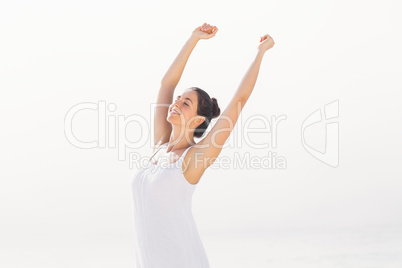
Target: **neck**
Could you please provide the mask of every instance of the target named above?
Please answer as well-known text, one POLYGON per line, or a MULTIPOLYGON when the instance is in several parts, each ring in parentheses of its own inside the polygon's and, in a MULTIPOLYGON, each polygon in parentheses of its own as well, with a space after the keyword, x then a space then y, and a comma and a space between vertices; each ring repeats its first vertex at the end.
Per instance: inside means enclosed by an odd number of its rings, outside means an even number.
POLYGON ((194 132, 186 130, 185 131, 179 126, 172 125, 172 132, 169 139, 169 146, 168 151, 170 151, 174 149, 178 149, 187 148, 195 144, 194 137, 194 132))

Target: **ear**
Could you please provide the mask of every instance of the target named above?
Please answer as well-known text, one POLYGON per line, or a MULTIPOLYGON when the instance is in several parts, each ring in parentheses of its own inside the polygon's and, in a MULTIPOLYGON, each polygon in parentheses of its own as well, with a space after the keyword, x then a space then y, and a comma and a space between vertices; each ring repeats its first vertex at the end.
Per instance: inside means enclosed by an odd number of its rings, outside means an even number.
POLYGON ((205 117, 201 116, 198 116, 197 120, 196 121, 198 125, 200 125, 205 121, 205 117))

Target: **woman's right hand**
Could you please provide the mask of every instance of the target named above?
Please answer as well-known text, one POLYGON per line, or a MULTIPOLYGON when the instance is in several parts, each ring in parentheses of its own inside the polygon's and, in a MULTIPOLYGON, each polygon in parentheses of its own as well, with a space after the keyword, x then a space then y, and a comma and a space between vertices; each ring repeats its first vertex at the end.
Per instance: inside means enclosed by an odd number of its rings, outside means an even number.
POLYGON ((210 24, 204 23, 203 25, 196 28, 194 30, 192 34, 199 39, 209 39, 216 35, 216 33, 218 30, 219 29, 215 26, 211 26, 210 24))

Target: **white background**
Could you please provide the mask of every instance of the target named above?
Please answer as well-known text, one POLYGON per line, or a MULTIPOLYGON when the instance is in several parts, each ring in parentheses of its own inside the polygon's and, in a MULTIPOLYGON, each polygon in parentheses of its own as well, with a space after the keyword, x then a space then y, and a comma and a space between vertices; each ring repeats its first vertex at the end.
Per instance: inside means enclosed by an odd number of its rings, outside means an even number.
MULTIPOLYGON (((223 149, 221 156, 233 157, 235 153, 263 156, 269 151, 286 158, 286 169, 207 169, 193 196, 193 213, 212 267, 390 267, 402 267, 402 253, 401 110, 401 34, 400 4, 396 1, 247 1, 237 2, 193 1, 3 1, 0 6, 0 114, 1 120, 0 143, 0 267, 134 267, 130 179, 135 170, 129 168, 129 161, 119 161, 117 148, 79 149, 65 138, 64 119, 70 108, 82 102, 116 104, 117 110, 108 114, 115 117, 139 114, 151 124, 150 104, 155 101, 162 77, 194 29, 206 21, 220 29, 214 38, 200 41, 190 57, 175 95, 192 86, 198 86, 217 99, 222 111, 225 108, 255 56, 260 37, 267 33, 275 39, 275 46, 265 54, 255 88, 242 113, 244 120, 256 114, 268 117, 286 115, 287 119, 279 123, 277 148, 256 149, 244 143, 223 149), (301 124, 312 112, 335 100, 339 100, 339 166, 334 168, 312 157, 301 145, 301 124)), ((74 132, 82 140, 92 141, 97 138, 97 113, 88 111, 75 119, 74 132)), ((147 143, 134 151, 150 157, 150 129, 142 130, 133 123, 127 127, 127 136, 133 141, 146 134, 147 143)), ((311 131, 308 138, 312 147, 325 147, 325 123, 311 131)), ((269 140, 268 134, 254 134, 254 141, 259 144, 269 140)))

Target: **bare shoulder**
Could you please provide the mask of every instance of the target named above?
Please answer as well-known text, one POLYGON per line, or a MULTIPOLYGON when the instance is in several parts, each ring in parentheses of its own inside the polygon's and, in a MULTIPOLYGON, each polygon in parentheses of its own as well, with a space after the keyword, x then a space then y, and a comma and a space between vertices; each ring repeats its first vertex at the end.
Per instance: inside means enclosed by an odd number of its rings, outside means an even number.
POLYGON ((199 144, 196 144, 189 149, 183 159, 182 166, 183 175, 190 184, 197 184, 201 178, 206 169, 216 160, 214 159, 209 159, 204 156, 204 148, 201 146, 196 146, 199 144))

